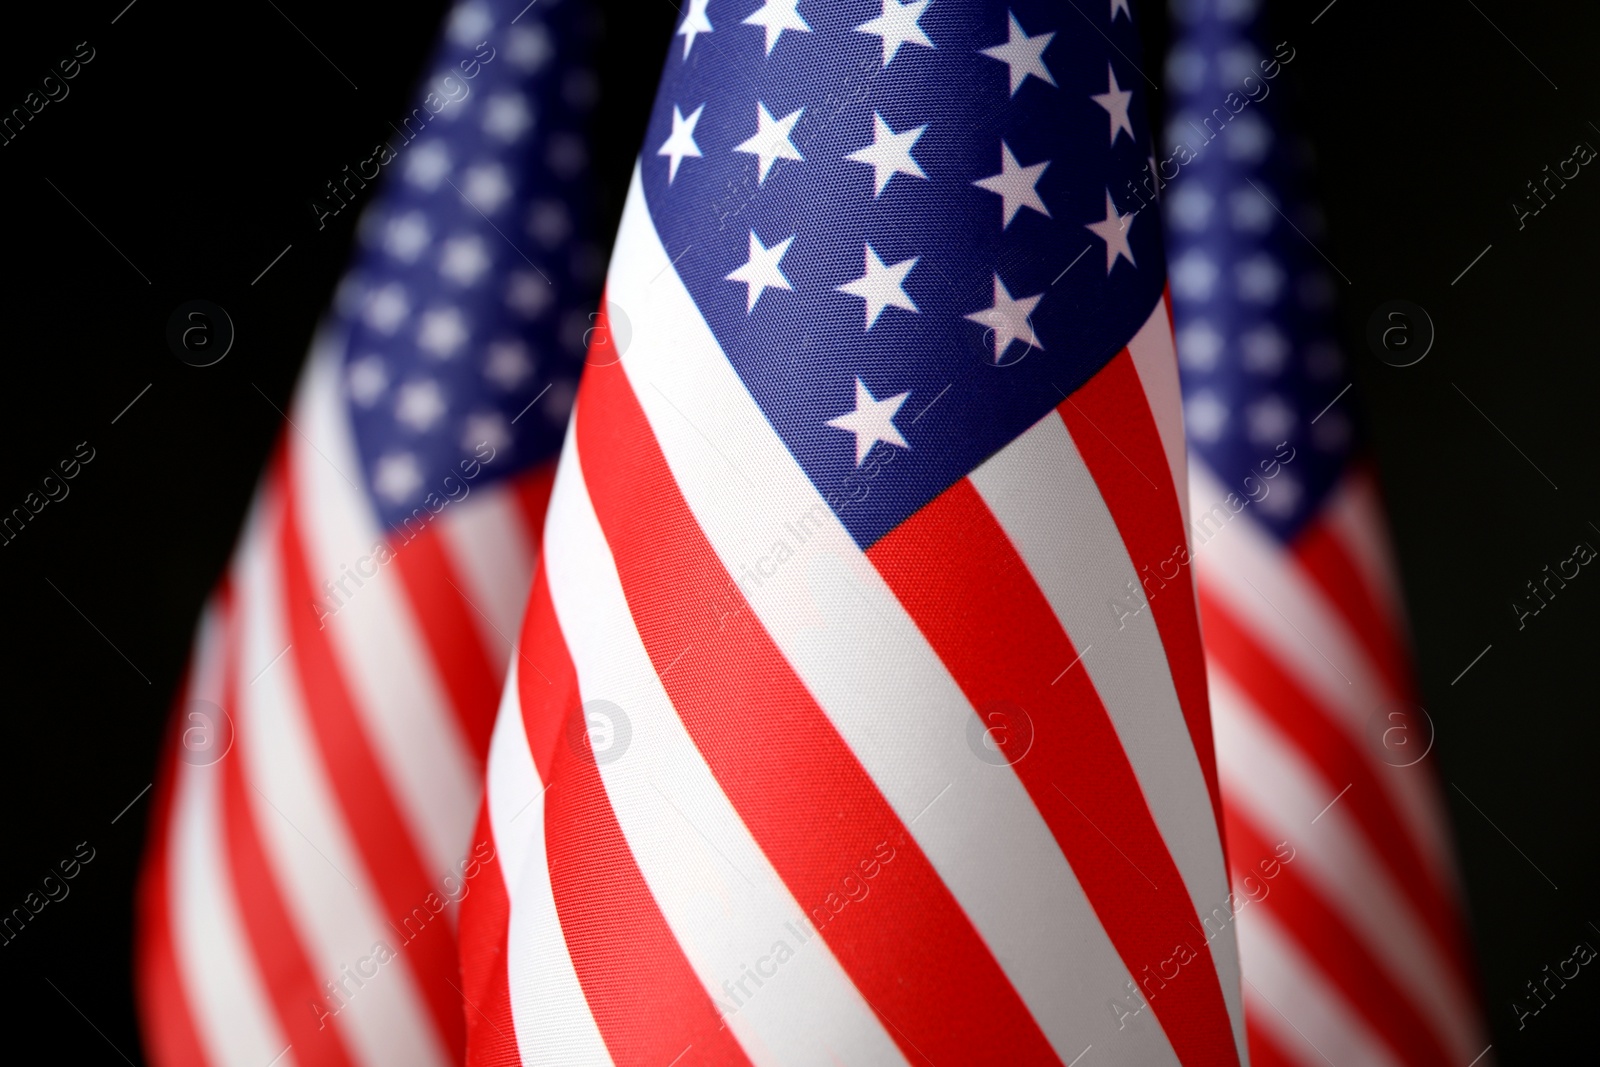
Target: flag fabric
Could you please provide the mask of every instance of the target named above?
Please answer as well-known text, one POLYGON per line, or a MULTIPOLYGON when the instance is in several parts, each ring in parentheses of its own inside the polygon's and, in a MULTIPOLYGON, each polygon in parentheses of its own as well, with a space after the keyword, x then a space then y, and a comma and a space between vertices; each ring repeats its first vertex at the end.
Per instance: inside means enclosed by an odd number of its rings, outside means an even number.
POLYGON ((1172 298, 1190 449, 1190 520, 1231 867, 1251 1055, 1255 1064, 1429 1065, 1478 1063, 1487 1043, 1473 994, 1448 828, 1428 754, 1433 727, 1417 697, 1404 636, 1405 624, 1373 469, 1360 443, 1349 367, 1336 342, 1335 300, 1344 282, 1318 246, 1327 239, 1307 194, 1310 151, 1283 120, 1295 42, 1275 40, 1255 3, 1202 0, 1174 5, 1174 43, 1166 67, 1173 100, 1160 176, 1171 181, 1163 207, 1168 224, 1172 298))
POLYGON ((1128 192, 1152 164, 1136 29, 1125 1, 1079 8, 1046 0, 690 0, 672 42, 608 272, 605 331, 595 335, 555 480, 538 567, 491 746, 481 830, 495 857, 462 908, 469 1064, 1240 1064, 1245 1040, 1233 930, 1208 918, 1228 897, 1196 606, 1186 586, 1135 611, 1142 573, 1184 542, 1184 447, 1159 220, 1128 192))
POLYGON ((361 222, 362 246, 312 351, 226 576, 207 610, 174 718, 141 886, 137 962, 141 1015, 150 1061, 164 1066, 455 1065, 465 1052, 457 944, 458 902, 475 890, 490 843, 470 839, 495 710, 534 563, 553 469, 603 271, 602 251, 587 240, 589 192, 584 156, 596 78, 584 62, 597 26, 582 6, 471 0, 454 8, 416 102, 371 153, 332 180, 310 209, 321 223, 353 203, 368 182, 382 181, 361 222))

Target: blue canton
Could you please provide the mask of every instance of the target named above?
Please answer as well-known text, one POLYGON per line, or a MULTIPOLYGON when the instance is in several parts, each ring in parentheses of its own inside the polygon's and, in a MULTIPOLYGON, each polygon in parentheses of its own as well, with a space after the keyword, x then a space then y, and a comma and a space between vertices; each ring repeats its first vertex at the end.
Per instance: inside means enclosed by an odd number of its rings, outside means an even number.
POLYGON ((599 25, 585 5, 469 0, 455 7, 413 109, 395 122, 393 133, 358 170, 381 166, 383 187, 361 220, 361 249, 336 298, 336 312, 347 333, 343 386, 368 489, 383 523, 395 527, 429 499, 443 500, 460 479, 462 461, 483 461, 475 487, 515 474, 557 454, 582 362, 585 334, 599 299, 605 256, 589 231, 588 123, 600 88, 594 71, 584 65, 599 25))
POLYGON ((1126 0, 984 2, 980 0, 690 0, 672 45, 640 165, 651 217, 683 281, 741 379, 791 453, 864 549, 1043 417, 1122 349, 1157 305, 1165 278, 1160 226, 1130 190, 1151 164, 1138 38, 1126 0))
POLYGON ((1189 441, 1192 451, 1231 490, 1243 496, 1242 481, 1285 440, 1296 450, 1251 512, 1277 536, 1288 541, 1314 515, 1350 460, 1355 444, 1352 395, 1339 396, 1350 380, 1335 335, 1335 294, 1342 284, 1311 242, 1325 242, 1323 225, 1307 197, 1311 152, 1283 120, 1290 85, 1281 76, 1294 59, 1293 42, 1274 42, 1257 0, 1185 0, 1174 4, 1175 43, 1168 58, 1166 83, 1174 92, 1161 175, 1172 180, 1163 205, 1168 224, 1172 298, 1189 441))

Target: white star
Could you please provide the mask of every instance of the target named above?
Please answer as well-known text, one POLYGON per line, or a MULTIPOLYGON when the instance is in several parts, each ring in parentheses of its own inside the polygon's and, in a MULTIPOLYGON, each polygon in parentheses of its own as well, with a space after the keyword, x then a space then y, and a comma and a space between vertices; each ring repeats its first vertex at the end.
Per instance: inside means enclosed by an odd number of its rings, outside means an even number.
POLYGON ((1239 117, 1228 129, 1228 135, 1224 144, 1225 152, 1229 159, 1257 164, 1265 158, 1271 146, 1273 138, 1268 126, 1254 115, 1246 114, 1239 117))
POLYGON ((1130 264, 1136 266, 1132 252, 1128 242, 1128 233, 1136 212, 1119 216, 1108 189, 1106 195, 1106 216, 1104 220, 1085 225, 1105 242, 1107 247, 1107 273, 1109 274, 1119 256, 1126 258, 1130 264))
POLYGON ((398 283, 392 283, 370 295, 365 309, 364 318, 371 327, 381 333, 392 335, 410 311, 404 288, 398 283))
POLYGON ((439 268, 441 274, 461 285, 472 285, 490 266, 491 262, 483 241, 475 235, 453 237, 445 242, 439 268))
POLYGON ((1185 367, 1198 371, 1209 371, 1215 368, 1224 344, 1222 336, 1205 320, 1199 320, 1181 329, 1176 337, 1179 361, 1185 367))
POLYGON ((465 172, 462 192, 473 207, 487 215, 493 214, 511 194, 512 189, 504 168, 498 162, 474 167, 465 172))
POLYGON ((1258 444, 1268 444, 1285 440, 1294 427, 1296 420, 1293 410, 1276 394, 1270 394, 1246 409, 1246 418, 1250 440, 1258 444))
POLYGON ((1268 495, 1261 499, 1259 505, 1262 511, 1277 517, 1286 518, 1294 513, 1302 495, 1301 488, 1296 478, 1288 472, 1281 471, 1268 495))
POLYGON ((495 95, 487 101, 482 126, 484 131, 507 143, 516 142, 533 124, 534 120, 524 96, 520 93, 495 95))
POLYGON ((353 400, 361 407, 371 407, 388 386, 388 376, 382 358, 374 353, 352 362, 347 369, 347 388, 353 400))
POLYGON ((394 503, 404 502, 423 482, 415 457, 409 453, 392 453, 380 458, 375 465, 373 480, 374 488, 380 495, 394 503))
POLYGON ((1014 15, 1008 12, 1009 24, 1009 39, 1003 44, 982 50, 983 54, 1007 64, 1010 78, 1010 93, 1014 96, 1027 77, 1032 75, 1052 86, 1057 85, 1042 59, 1042 52, 1048 46, 1055 35, 1054 31, 1029 38, 1014 15))
POLYGON ((784 30, 799 32, 810 32, 810 27, 797 11, 798 0, 764 0, 764 5, 743 20, 743 24, 765 27, 765 52, 769 56, 784 30))
POLYGON ((886 307, 893 306, 914 312, 919 310, 914 302, 905 292, 903 286, 905 278, 921 257, 915 257, 887 266, 882 261, 869 243, 865 246, 864 275, 835 289, 865 300, 865 330, 870 330, 886 307))
POLYGON ((1271 303, 1276 300, 1285 280, 1284 271, 1267 255, 1262 252, 1236 265, 1235 272, 1239 295, 1248 301, 1258 303, 1271 303))
POLYGON ((1111 6, 1110 21, 1114 22, 1118 12, 1120 11, 1125 14, 1130 22, 1132 21, 1131 11, 1129 7, 1129 0, 1110 0, 1111 6))
POLYGON ((465 429, 459 445, 464 449, 476 449, 479 445, 486 444, 496 453, 512 444, 512 436, 504 418, 498 413, 489 412, 470 415, 465 421, 465 429))
POLYGON ((702 104, 687 119, 683 116, 678 106, 674 105, 672 120, 673 126, 671 134, 658 150, 658 155, 670 157, 669 186, 673 181, 684 157, 702 158, 702 152, 694 140, 694 131, 706 105, 702 104))
POLYGON ((909 444, 894 425, 892 419, 909 396, 909 391, 881 400, 876 400, 858 377, 855 383, 855 409, 828 422, 828 426, 855 434, 856 463, 858 467, 880 440, 909 450, 909 444))
POLYGON ((1247 369, 1263 374, 1275 374, 1280 371, 1290 352, 1289 342, 1280 331, 1270 323, 1264 323, 1243 334, 1239 340, 1242 363, 1247 369))
POLYGON ((435 190, 451 168, 451 161, 447 150, 441 141, 433 140, 411 151, 408 157, 405 175, 407 182, 429 191, 435 190))
POLYGON ((1185 426, 1193 439, 1205 442, 1213 442, 1218 440, 1229 417, 1229 408, 1210 390, 1200 390, 1184 404, 1185 426))
POLYGON ((548 33, 542 25, 511 26, 507 42, 507 54, 512 64, 525 73, 536 73, 555 52, 548 33))
POLYGON ((685 36, 683 56, 687 60, 695 37, 698 33, 709 33, 714 30, 707 16, 708 0, 690 0, 689 10, 675 35, 685 36))
POLYGON ((880 194, 896 173, 905 174, 924 179, 928 177, 911 154, 911 149, 927 128, 927 124, 896 134, 880 115, 874 112, 874 142, 849 155, 845 159, 872 166, 875 176, 875 197, 880 194))
POLYGON ((1043 297, 1043 293, 1014 300, 997 273, 993 279, 993 307, 966 315, 965 319, 984 325, 993 336, 994 359, 997 364, 1013 341, 1020 340, 1032 348, 1044 349, 1034 331, 1030 319, 1031 313, 1043 297))
POLYGON ((512 275, 507 286, 506 297, 507 305, 524 317, 531 319, 540 316, 554 300, 554 292, 551 283, 537 274, 528 272, 519 272, 512 275))
POLYGON ((1168 215, 1175 228, 1193 233, 1204 230, 1208 224, 1215 204, 1214 198, 1206 190, 1195 184, 1184 184, 1172 195, 1168 215))
POLYGON ((1218 270, 1214 262, 1200 249, 1194 248, 1173 263, 1170 272, 1170 280, 1175 292, 1184 297, 1197 300, 1203 300, 1209 298, 1218 276, 1218 270))
POLYGON ((1110 64, 1108 62, 1108 76, 1109 86, 1107 92, 1102 94, 1091 94, 1091 98, 1108 112, 1111 123, 1110 137, 1113 146, 1119 133, 1125 130, 1131 141, 1135 139, 1128 111, 1132 95, 1132 90, 1121 90, 1110 64))
POLYGON ((489 347, 489 356, 484 371, 485 377, 507 391, 515 389, 533 372, 532 360, 526 345, 519 341, 511 340, 493 343, 489 347))
POLYGON ((747 314, 751 313, 766 288, 792 290, 792 286, 778 265, 794 239, 793 235, 769 248, 764 246, 753 229, 749 235, 748 261, 725 276, 725 280, 747 284, 747 314))
POLYGON ((453 307, 427 311, 422 317, 417 339, 417 345, 442 359, 449 359, 467 339, 468 331, 459 310, 453 307))
POLYGON ((803 161, 803 157, 790 139, 793 127, 804 111, 803 107, 792 112, 781 119, 774 119, 763 103, 758 102, 758 131, 736 147, 734 151, 755 155, 759 158, 758 186, 762 183, 778 158, 803 161))
POLYGON ((451 40, 460 45, 469 47, 483 40, 493 25, 493 16, 486 3, 473 2, 457 6, 450 16, 447 33, 451 40))
POLYGON ((1229 195, 1230 223, 1234 229, 1251 233, 1264 233, 1272 227, 1275 214, 1272 204, 1254 190, 1241 188, 1229 195))
POLYGON ((896 0, 882 0, 881 15, 857 27, 855 31, 881 37, 883 68, 889 65, 903 44, 910 43, 930 48, 936 47, 917 22, 932 0, 909 0, 903 4, 896 0))
POLYGON ((443 416, 447 408, 437 382, 430 379, 409 382, 401 387, 396 404, 395 413, 397 419, 419 432, 426 432, 443 416))
POLYGON ((414 262, 431 241, 431 235, 422 212, 414 212, 390 221, 386 227, 383 242, 385 250, 393 257, 404 262, 414 262))
POLYGON ((1049 217, 1049 212, 1034 186, 1051 161, 1044 161, 1025 167, 1021 166, 1006 144, 1002 141, 1002 169, 999 174, 975 181, 974 185, 1001 196, 1002 202, 1003 229, 1007 228, 1012 220, 1024 206, 1049 217))
POLYGON ((553 248, 565 240, 571 233, 572 223, 566 207, 562 202, 554 200, 541 200, 531 206, 526 219, 526 231, 547 248, 553 248))

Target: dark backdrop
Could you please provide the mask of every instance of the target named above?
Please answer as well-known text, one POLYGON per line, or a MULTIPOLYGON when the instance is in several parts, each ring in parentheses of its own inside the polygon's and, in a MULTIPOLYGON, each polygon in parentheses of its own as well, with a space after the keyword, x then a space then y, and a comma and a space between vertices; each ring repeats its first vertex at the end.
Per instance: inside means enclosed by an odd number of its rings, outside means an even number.
MULTIPOLYGON (((1 155, 0 514, 19 504, 61 460, 93 451, 64 498, 47 506, 0 554, 5 749, 0 784, 0 912, 8 912, 82 841, 96 852, 62 901, 49 905, 0 955, 11 1042, 42 1026, 59 1055, 77 1063, 140 1060, 130 989, 131 901, 158 744, 200 604, 226 559, 315 323, 345 262, 356 212, 345 212, 319 233, 307 204, 323 182, 362 155, 408 98, 444 6, 161 0, 11 6, 0 19, 0 112, 7 112, 85 40, 94 57, 1 155), (170 312, 195 297, 225 306, 238 332, 232 353, 206 370, 180 364, 163 339, 170 312)), ((1511 604, 1582 540, 1600 547, 1596 462, 1595 240, 1600 239, 1600 176, 1585 169, 1520 228, 1512 203, 1583 140, 1599 148, 1594 6, 1475 0, 1400 5, 1388 0, 1281 5, 1282 34, 1298 51, 1284 78, 1300 94, 1331 226, 1322 247, 1346 276, 1347 343, 1372 420, 1410 601, 1424 692, 1464 867, 1497 1055, 1505 1065, 1569 1062, 1593 1043, 1587 1023, 1600 1003, 1600 979, 1584 972, 1519 1031, 1510 1004, 1524 984, 1585 939, 1599 947, 1594 780, 1599 577, 1586 569, 1520 629, 1511 604), (1427 359, 1406 369, 1379 363, 1362 341, 1369 314, 1392 298, 1421 304, 1438 332, 1427 359)), ((617 203, 677 11, 667 0, 614 3, 605 71, 607 120, 595 170, 617 203)), ((1165 35, 1164 12, 1135 3, 1154 55, 1165 35)))

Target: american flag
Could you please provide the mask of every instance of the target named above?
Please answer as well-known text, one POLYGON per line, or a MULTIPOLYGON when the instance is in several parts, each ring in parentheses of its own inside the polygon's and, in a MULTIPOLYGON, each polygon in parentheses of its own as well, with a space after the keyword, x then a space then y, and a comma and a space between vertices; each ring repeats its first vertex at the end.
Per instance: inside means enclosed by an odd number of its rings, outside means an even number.
POLYGON ((1335 298, 1345 282, 1322 253, 1327 238, 1308 198, 1309 148, 1282 119, 1294 78, 1295 41, 1279 41, 1255 3, 1175 3, 1175 36, 1166 69, 1174 103, 1161 175, 1173 181, 1166 194, 1173 304, 1190 448, 1190 516, 1243 971, 1250 1051, 1255 1064, 1463 1065, 1480 1060, 1487 1043, 1473 994, 1448 828, 1431 765, 1432 724, 1417 696, 1404 636, 1405 626, 1373 469, 1359 442, 1349 366, 1336 341, 1335 298))
POLYGON ((1245 1036, 1233 930, 1205 920, 1228 896, 1199 632, 1186 570, 1146 611, 1126 610, 1145 569, 1185 543, 1183 435, 1159 222, 1125 191, 1152 166, 1136 29, 1125 0, 1079 7, 1042 0, 690 0, 673 40, 607 277, 607 333, 596 336, 554 482, 542 554, 490 750, 481 835, 494 841, 494 871, 463 903, 462 937, 469 1063, 1239 1064, 1245 1036))
POLYGON ((476 890, 490 843, 470 838, 494 714, 537 551, 554 460, 580 367, 589 313, 598 305, 604 251, 589 241, 586 151, 597 80, 585 63, 596 26, 584 6, 472 1, 455 6, 417 99, 382 144, 319 197, 319 214, 356 199, 378 169, 382 187, 361 220, 362 247, 313 350, 229 569, 205 616, 175 717, 139 900, 138 988, 149 1059, 164 1066, 458 1064, 465 1050, 457 947, 458 901, 476 890))

